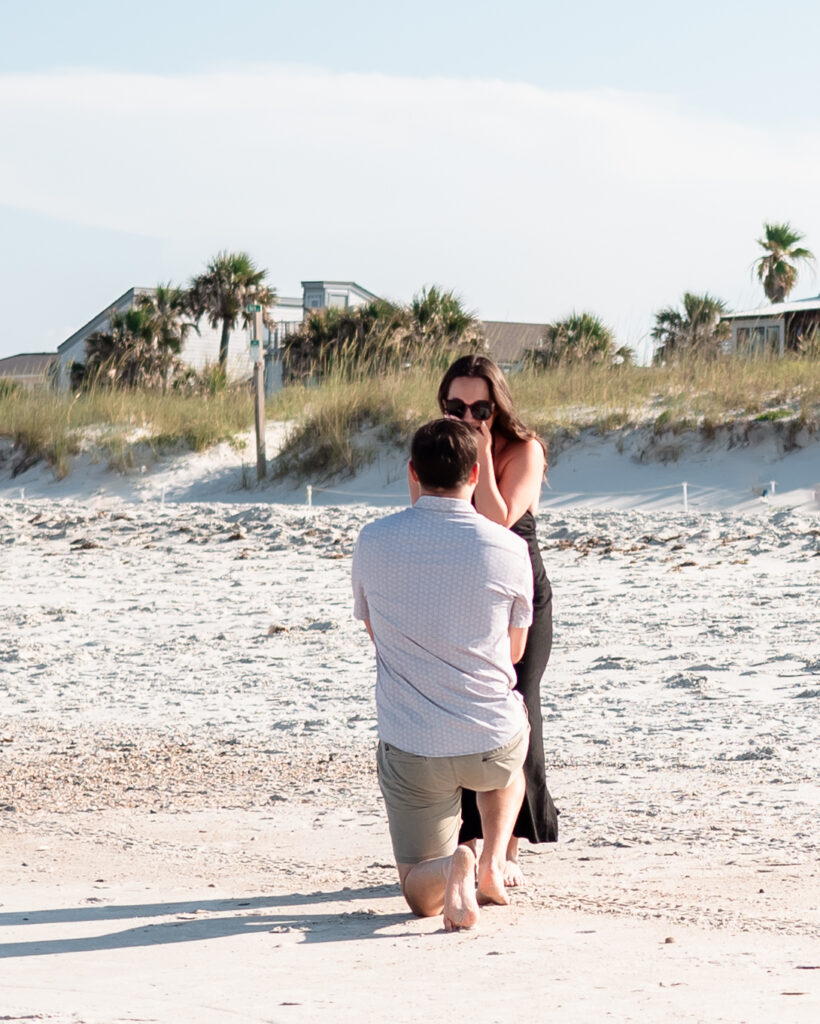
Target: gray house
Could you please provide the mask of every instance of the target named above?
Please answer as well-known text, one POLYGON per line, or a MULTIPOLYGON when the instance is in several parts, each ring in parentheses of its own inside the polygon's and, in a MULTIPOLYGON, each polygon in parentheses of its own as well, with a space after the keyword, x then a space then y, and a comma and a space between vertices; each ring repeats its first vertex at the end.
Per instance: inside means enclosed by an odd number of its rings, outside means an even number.
POLYGON ((773 303, 763 307, 724 315, 721 319, 731 325, 732 334, 729 346, 730 351, 745 355, 782 354, 791 351, 799 351, 802 340, 820 328, 820 296, 789 302, 773 303))

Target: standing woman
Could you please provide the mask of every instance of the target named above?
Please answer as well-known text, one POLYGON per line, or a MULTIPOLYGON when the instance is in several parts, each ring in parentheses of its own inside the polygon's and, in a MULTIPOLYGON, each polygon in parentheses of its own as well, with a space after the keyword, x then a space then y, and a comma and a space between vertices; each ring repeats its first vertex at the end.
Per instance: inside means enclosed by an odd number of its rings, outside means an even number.
MULTIPOLYGON (((528 711, 531 730, 530 746, 525 764, 526 792, 508 850, 504 884, 517 887, 525 883, 518 861, 519 838, 526 838, 532 843, 555 842, 558 834, 557 812, 547 788, 539 685, 550 655, 552 640, 552 590, 543 565, 535 531, 535 518, 546 465, 546 449, 533 430, 526 428, 515 412, 512 397, 501 369, 490 359, 480 355, 467 355, 456 360, 445 373, 438 391, 438 404, 444 415, 459 418, 476 431, 480 472, 473 500, 477 511, 493 521, 506 526, 527 542, 534 575, 534 613, 524 654, 515 667, 517 679, 516 689, 521 693, 528 711)), ((473 791, 463 792, 461 843, 482 837, 481 824, 473 791)))

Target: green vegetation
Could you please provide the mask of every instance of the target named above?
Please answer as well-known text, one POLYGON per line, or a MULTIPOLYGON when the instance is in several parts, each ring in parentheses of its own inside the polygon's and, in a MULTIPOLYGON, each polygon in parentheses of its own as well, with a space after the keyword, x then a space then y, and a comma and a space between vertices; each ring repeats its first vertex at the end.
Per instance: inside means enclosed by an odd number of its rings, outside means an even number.
POLYGON ((793 229, 789 223, 764 223, 764 237, 758 240, 758 244, 763 248, 764 254, 756 261, 757 275, 764 287, 764 291, 771 302, 783 302, 792 290, 798 278, 797 263, 812 264, 815 258, 811 251, 797 244, 804 239, 804 235, 793 229))
MULTIPOLYGON (((266 317, 277 296, 247 252, 220 252, 185 289, 163 284, 124 313, 112 309, 108 330, 89 337, 87 365, 79 368, 74 394, 28 390, 0 379, 0 440, 11 439, 16 470, 45 458, 59 477, 69 471, 71 456, 87 448, 125 470, 154 453, 181 447, 199 451, 252 428, 252 397, 246 386, 229 384, 226 373, 229 331, 257 315, 266 317), (183 366, 179 357, 187 337, 202 316, 221 331, 219 361, 198 374, 183 366)), ((722 427, 742 423, 771 423, 795 444, 801 430, 820 430, 820 329, 805 330, 793 356, 737 359, 723 351, 731 328, 720 319, 727 309, 719 298, 686 292, 680 306, 657 311, 652 337, 657 346, 652 366, 635 366, 630 348, 619 348, 612 330, 592 312, 576 313, 548 325, 541 343, 527 354, 523 370, 510 376, 510 387, 523 420, 547 440, 590 429, 604 433, 647 426, 657 435, 695 429, 710 440, 722 427)), ((288 385, 267 404, 267 418, 290 424, 287 440, 274 462, 273 475, 321 480, 356 472, 392 445, 404 445, 418 424, 436 415, 435 396, 441 373, 457 354, 486 348, 479 321, 452 292, 433 285, 404 306, 379 299, 357 308, 315 310, 285 342, 284 373, 288 385)), ((786 224, 766 224, 757 272, 770 299, 781 302, 796 283, 798 262, 811 263, 814 255, 798 244, 803 236, 786 224)))
POLYGON ((653 356, 654 363, 696 359, 701 360, 715 359, 721 355, 724 343, 731 335, 731 326, 719 318, 727 311, 723 301, 708 294, 699 295, 687 292, 683 296, 682 309, 667 307, 657 312, 651 337, 658 344, 653 356))
POLYGON ((141 296, 135 306, 122 312, 111 311, 108 331, 96 331, 86 340, 86 362, 82 371, 82 386, 107 386, 125 388, 164 388, 185 378, 186 372, 179 358, 182 345, 195 324, 185 318, 188 312, 188 295, 184 290, 169 284, 157 286, 154 294, 141 296))
POLYGON ((268 271, 258 268, 247 253, 222 251, 207 266, 206 271, 191 280, 188 296, 189 307, 195 318, 206 316, 214 329, 221 327, 221 334, 218 363, 222 371, 226 372, 230 331, 237 326, 239 318, 247 327, 254 315, 247 310, 249 304, 261 305, 264 318, 268 308, 276 302, 276 292, 264 284, 268 271))
MULTIPOLYGON (((531 368, 535 370, 575 363, 598 364, 612 364, 616 355, 615 337, 613 331, 597 316, 588 312, 580 313, 573 312, 569 317, 549 324, 539 346, 528 352, 528 361, 531 368)), ((618 353, 621 362, 631 362, 631 350, 620 349, 618 353)))
MULTIPOLYGON (((657 434, 697 429, 710 441, 720 427, 755 418, 771 409, 779 409, 776 419, 788 418, 814 429, 820 427, 820 366, 808 360, 737 360, 727 358, 685 361, 652 367, 564 364, 546 372, 529 370, 509 376, 510 387, 523 420, 547 440, 592 428, 603 434, 622 428, 650 426, 657 434)), ((415 366, 378 377, 331 374, 319 387, 288 387, 268 406, 268 415, 296 423, 276 464, 275 473, 315 480, 357 472, 391 441, 404 445, 418 425, 437 414, 435 396, 441 369, 415 366)))
MULTIPOLYGON (((783 421, 784 428, 816 430, 820 424, 820 365, 809 359, 734 360, 730 359, 686 360, 663 366, 565 364, 546 371, 525 370, 508 378, 522 418, 548 440, 589 428, 604 433, 621 428, 649 426, 658 434, 696 428, 709 439, 721 426, 757 420, 783 421)), ((0 437, 9 437, 16 446, 15 463, 45 458, 58 476, 68 472, 71 456, 92 444, 117 468, 126 469, 156 452, 181 447, 200 450, 252 428, 252 395, 245 387, 224 387, 198 394, 97 388, 73 396, 19 389, 0 395, 0 437)), ((267 419, 292 423, 288 440, 273 466, 274 476, 296 475, 317 481, 358 471, 392 445, 404 445, 418 424, 436 415, 435 394, 441 374, 440 364, 416 364, 375 375, 366 367, 329 373, 320 384, 300 383, 286 387, 267 403, 267 419)))
POLYGON ((189 290, 168 283, 158 285, 152 295, 142 295, 131 308, 121 311, 114 308, 109 313, 107 330, 94 332, 86 340, 86 364, 73 364, 71 371, 71 388, 115 388, 166 389, 185 385, 188 391, 203 389, 211 393, 226 386, 229 336, 240 319, 246 327, 256 315, 248 308, 252 304, 259 306, 262 322, 272 327, 268 309, 276 302, 276 292, 264 284, 267 271, 257 268, 249 254, 242 252, 220 252, 207 266, 206 271, 192 279, 189 290), (196 323, 205 316, 213 328, 222 327, 217 367, 208 369, 206 381, 184 366, 179 356, 190 331, 200 331, 196 323))
POLYGON ((348 378, 377 375, 412 365, 437 365, 444 369, 456 354, 482 348, 484 343, 476 316, 465 309, 454 293, 435 287, 421 290, 406 307, 379 299, 355 308, 328 308, 309 313, 300 329, 287 337, 284 349, 284 376, 289 382, 312 379, 348 378))
POLYGON ((212 395, 201 395, 93 388, 73 395, 60 395, 50 391, 19 389, 6 395, 0 394, 0 437, 10 438, 15 448, 14 464, 21 468, 44 458, 60 478, 70 470, 70 457, 79 454, 85 447, 92 447, 117 468, 126 469, 133 465, 140 450, 150 454, 178 447, 199 451, 248 429, 253 421, 251 398, 245 389, 226 390, 212 395))
POLYGON ((772 422, 785 419, 792 419, 795 415, 794 410, 787 408, 777 408, 768 410, 754 417, 756 422, 772 422))

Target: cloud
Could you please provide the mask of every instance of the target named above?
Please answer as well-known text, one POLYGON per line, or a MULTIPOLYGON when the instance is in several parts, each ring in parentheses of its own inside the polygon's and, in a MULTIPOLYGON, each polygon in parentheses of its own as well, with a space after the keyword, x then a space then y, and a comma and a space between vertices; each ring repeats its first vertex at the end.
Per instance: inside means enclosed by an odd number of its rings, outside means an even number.
POLYGON ((80 225, 148 237, 186 253, 252 243, 261 261, 290 276, 352 276, 380 292, 407 299, 408 291, 434 279, 455 287, 486 316, 541 320, 579 308, 593 309, 631 333, 643 331, 654 307, 674 302, 684 289, 710 289, 733 302, 749 299, 748 269, 763 219, 790 219, 809 235, 820 233, 813 195, 820 172, 820 133, 781 136, 691 114, 667 98, 607 91, 551 92, 527 85, 483 80, 413 79, 374 74, 341 74, 283 66, 201 75, 155 76, 82 71, 0 77, 0 130, 5 141, 0 166, 0 193, 8 205, 80 225))

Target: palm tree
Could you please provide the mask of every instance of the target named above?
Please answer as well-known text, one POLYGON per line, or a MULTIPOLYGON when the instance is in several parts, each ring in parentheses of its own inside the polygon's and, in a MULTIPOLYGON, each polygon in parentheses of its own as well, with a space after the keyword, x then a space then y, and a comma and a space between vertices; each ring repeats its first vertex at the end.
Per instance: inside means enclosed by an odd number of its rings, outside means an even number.
POLYGON ((160 338, 156 332, 156 324, 149 306, 139 305, 120 312, 115 309, 111 312, 108 331, 96 331, 86 340, 86 362, 83 377, 84 382, 130 388, 142 387, 149 388, 164 387, 172 373, 182 369, 177 353, 180 347, 178 341, 160 338))
POLYGON ((305 378, 315 374, 323 375, 332 367, 341 372, 357 372, 363 369, 369 372, 378 372, 396 361, 403 334, 402 327, 406 317, 403 309, 381 298, 360 306, 349 308, 324 308, 310 311, 298 330, 288 335, 284 343, 285 372, 289 379, 305 378))
POLYGON ((381 299, 350 309, 327 308, 311 312, 297 331, 288 336, 284 345, 285 371, 289 379, 326 374, 331 367, 344 373, 365 373, 370 375, 414 361, 450 361, 454 352, 483 348, 486 344, 475 316, 464 308, 454 293, 434 286, 419 292, 408 306, 400 305, 381 299))
POLYGON ((149 294, 142 295, 137 301, 136 306, 146 312, 148 324, 154 338, 160 346, 171 350, 176 354, 180 353, 186 339, 191 330, 196 328, 196 324, 186 318, 190 311, 190 294, 184 289, 170 283, 160 284, 149 294))
POLYGON ((763 283, 765 294, 772 303, 783 302, 795 285, 798 273, 795 263, 814 263, 815 257, 811 251, 797 244, 803 239, 804 235, 793 229, 789 222, 778 224, 764 223, 765 237, 757 240, 765 252, 756 262, 758 279, 763 283))
POLYGON ((569 317, 548 324, 540 346, 529 351, 529 361, 534 368, 542 368, 563 363, 581 362, 610 363, 615 355, 615 339, 612 330, 597 316, 588 312, 580 313, 573 312, 569 317))
POLYGON ((720 353, 722 344, 731 334, 730 324, 720 319, 727 309, 723 301, 706 293, 702 295, 686 292, 683 297, 683 310, 673 307, 666 307, 657 312, 651 336, 658 346, 653 356, 653 362, 662 363, 674 358, 695 357, 714 358, 720 353))
POLYGON ((226 373, 230 332, 235 328, 240 315, 245 326, 251 322, 253 314, 248 312, 246 307, 250 304, 262 305, 264 321, 270 326, 267 311, 276 301, 276 291, 263 283, 268 271, 258 268, 247 253, 222 251, 208 264, 205 272, 192 279, 189 294, 191 311, 198 318, 205 315, 213 328, 221 327, 219 354, 219 365, 221 372, 226 373))
POLYGON ((442 346, 449 348, 476 343, 481 339, 479 323, 474 313, 465 309, 460 300, 452 290, 444 290, 434 285, 414 295, 408 310, 410 332, 415 335, 417 343, 426 349, 442 346))

